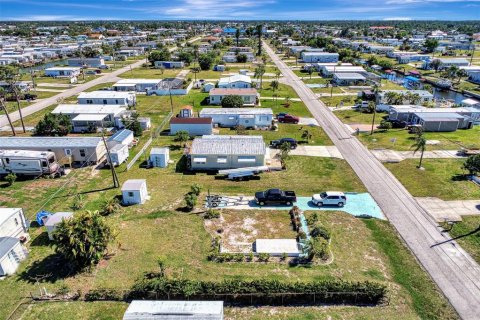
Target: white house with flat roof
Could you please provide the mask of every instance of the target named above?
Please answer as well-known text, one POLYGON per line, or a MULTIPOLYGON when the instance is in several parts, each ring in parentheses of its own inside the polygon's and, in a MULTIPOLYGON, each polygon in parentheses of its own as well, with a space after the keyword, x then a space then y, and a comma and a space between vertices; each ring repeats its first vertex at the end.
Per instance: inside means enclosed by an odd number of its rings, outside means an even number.
POLYGON ((162 79, 121 79, 112 86, 115 91, 128 91, 145 92, 148 90, 155 90, 159 88, 162 79))
POLYGON ((327 65, 321 67, 320 72, 325 76, 333 76, 334 73, 357 73, 366 76, 367 72, 363 67, 359 66, 349 66, 343 65, 337 66, 327 65))
POLYGON ((20 208, 0 208, 0 237, 11 237, 24 240, 29 240, 27 221, 24 214, 23 210, 20 208))
POLYGON ((79 76, 81 68, 79 67, 53 67, 49 68, 45 68, 45 76, 52 77, 64 77, 71 78, 79 76))
POLYGON ((366 79, 364 76, 358 73, 334 73, 333 78, 333 82, 340 86, 344 86, 361 85, 365 83, 366 79))
POLYGON ((72 122, 73 132, 86 132, 95 131, 100 128, 117 127, 123 127, 122 116, 126 113, 127 109, 126 106, 120 105, 97 105, 75 104, 60 104, 51 112, 54 114, 63 114, 68 116, 72 122))
POLYGON ((204 108, 199 112, 199 117, 204 118, 211 118, 214 125, 221 127, 228 127, 232 128, 238 126, 243 126, 247 128, 267 128, 271 127, 273 118, 273 111, 269 108, 204 108))
POLYGON ((104 59, 102 58, 72 58, 67 60, 67 63, 69 67, 84 67, 84 66, 93 68, 97 68, 105 65, 104 59))
POLYGON ((195 138, 189 151, 189 162, 191 170, 215 170, 263 166, 268 152, 262 136, 220 135, 207 135, 195 138))
MULTIPOLYGON (((433 102, 434 97, 433 94, 426 90, 382 90, 377 93, 376 98, 377 104, 388 104, 387 97, 388 97, 388 93, 391 92, 403 95, 406 98, 408 94, 418 95, 418 101, 415 103, 421 104, 426 103, 433 102)), ((402 104, 407 102, 403 101, 402 104)))
POLYGON ((93 91, 91 92, 84 92, 80 93, 77 99, 79 104, 88 104, 92 105, 96 104, 113 105, 136 106, 136 94, 133 92, 128 92, 106 91, 93 91))
POLYGON ((339 54, 337 53, 321 52, 310 52, 306 51, 308 52, 302 52, 301 54, 301 58, 303 62, 308 63, 337 63, 339 59, 339 54))

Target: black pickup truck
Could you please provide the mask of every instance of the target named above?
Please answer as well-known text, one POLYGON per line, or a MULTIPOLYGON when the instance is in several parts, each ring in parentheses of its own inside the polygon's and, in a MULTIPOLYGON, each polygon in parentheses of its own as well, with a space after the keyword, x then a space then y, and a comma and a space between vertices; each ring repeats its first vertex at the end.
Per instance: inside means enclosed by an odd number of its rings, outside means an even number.
POLYGON ((283 191, 279 189, 270 189, 260 192, 255 192, 255 202, 261 206, 268 204, 279 204, 291 206, 296 200, 296 195, 294 191, 283 191))

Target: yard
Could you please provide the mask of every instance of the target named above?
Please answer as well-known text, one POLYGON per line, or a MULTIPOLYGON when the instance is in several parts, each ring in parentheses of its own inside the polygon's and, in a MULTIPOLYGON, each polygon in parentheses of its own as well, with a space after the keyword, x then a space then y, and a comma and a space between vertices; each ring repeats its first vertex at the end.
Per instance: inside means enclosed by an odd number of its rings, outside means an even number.
MULTIPOLYGON (((343 123, 350 124, 371 124, 373 119, 373 113, 366 113, 356 110, 337 110, 339 111, 334 111, 334 113, 343 123)), ((384 115, 385 114, 378 113, 375 118, 375 123, 378 124, 380 123, 384 115)))
POLYGON ((465 160, 449 159, 424 159, 422 165, 426 170, 419 170, 415 167, 419 164, 417 159, 410 159, 395 163, 388 163, 384 165, 394 174, 413 196, 418 197, 437 197, 444 200, 457 200, 480 199, 480 188, 473 183, 465 179, 463 175, 465 173, 461 167, 465 160))
POLYGON ((452 228, 446 227, 450 234, 461 246, 464 249, 480 264, 480 229, 479 231, 480 223, 480 216, 463 216, 462 221, 454 224, 452 228))
POLYGON ((142 67, 135 68, 127 71, 118 76, 122 78, 133 79, 162 79, 167 78, 176 77, 178 73, 182 71, 182 69, 156 69, 152 67, 142 67))
MULTIPOLYGON (((427 145, 427 150, 458 150, 463 147, 466 148, 471 148, 480 147, 480 126, 476 126, 472 129, 466 130, 458 130, 454 132, 425 132, 424 137, 428 140, 437 140, 441 143, 437 144, 427 145)), ((409 134, 407 130, 403 129, 392 129, 387 132, 376 131, 372 136, 368 133, 360 134, 360 140, 370 149, 375 149, 382 148, 400 150, 412 150, 412 146, 415 142, 415 138, 413 134, 409 134)), ((384 114, 378 112, 377 117, 381 118, 384 114)))

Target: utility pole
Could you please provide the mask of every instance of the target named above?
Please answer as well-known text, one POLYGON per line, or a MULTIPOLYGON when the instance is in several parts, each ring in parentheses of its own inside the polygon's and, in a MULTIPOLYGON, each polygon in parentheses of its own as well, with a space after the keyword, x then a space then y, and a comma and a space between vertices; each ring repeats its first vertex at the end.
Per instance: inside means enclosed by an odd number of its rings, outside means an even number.
POLYGON ((17 136, 16 135, 15 129, 12 122, 8 111, 4 103, 4 98, 0 98, 0 110, 4 110, 6 116, 12 131, 13 136, 17 136))
POLYGON ((169 87, 169 93, 171 108, 171 113, 173 116, 173 103, 171 91, 171 87, 169 87))
POLYGON ((114 166, 111 159, 111 156, 109 148, 105 139, 103 126, 103 122, 102 125, 102 139, 104 143, 107 153, 108 160, 110 167, 111 170, 114 187, 114 188, 118 188, 119 186, 119 182, 118 177, 115 170, 114 166))
POLYGON ((30 73, 33 86, 34 92, 37 93, 36 90, 36 85, 34 77, 34 72, 36 72, 32 69, 31 68, 30 73))

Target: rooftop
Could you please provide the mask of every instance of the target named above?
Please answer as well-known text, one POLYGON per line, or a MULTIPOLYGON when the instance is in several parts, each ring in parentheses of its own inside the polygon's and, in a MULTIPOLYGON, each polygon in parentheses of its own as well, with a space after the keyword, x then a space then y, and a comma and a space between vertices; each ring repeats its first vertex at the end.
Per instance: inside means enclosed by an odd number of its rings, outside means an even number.
POLYGON ((134 316, 139 314, 146 315, 155 315, 176 316, 180 319, 185 319, 189 314, 188 319, 192 315, 196 315, 223 314, 223 301, 175 301, 173 300, 163 301, 133 300, 126 311, 124 319, 129 319, 128 315, 132 315, 132 319, 138 319, 134 316))
POLYGON ((131 179, 124 182, 121 189, 123 191, 140 190, 145 183, 146 185, 146 180, 144 179, 131 179))
POLYGON ((0 208, 0 226, 12 216, 17 213, 17 212, 23 210, 20 208, 0 208))
POLYGON ((45 147, 43 148, 60 147, 67 147, 65 148, 74 147, 97 147, 103 140, 99 137, 0 137, 0 148, 8 148, 10 149, 15 148, 22 149, 26 149, 30 147, 34 148, 45 147))
POLYGON ((192 144, 191 151, 191 155, 264 155, 266 151, 266 147, 262 136, 240 136, 242 135, 234 136, 206 135, 199 138, 195 138, 192 144))
POLYGON ((113 98, 126 99, 130 98, 133 93, 127 92, 112 91, 102 90, 104 91, 100 91, 84 92, 80 93, 78 97, 79 99, 84 98, 82 99, 89 98, 113 98))
POLYGON ((0 237, 0 259, 2 258, 11 251, 11 249, 19 243, 19 239, 11 237, 0 237))
POLYGON ((54 226, 61 222, 62 220, 67 219, 73 216, 74 213, 72 212, 58 212, 48 217, 47 221, 43 224, 46 226, 54 226))
POLYGON ((273 113, 272 109, 268 108, 203 108, 200 112, 200 116, 202 117, 210 115, 229 115, 233 114, 238 115, 273 115, 273 113))
POLYGON ((212 88, 209 92, 210 95, 257 95, 257 90, 254 88, 212 88))
POLYGON ((170 123, 171 124, 212 124, 212 118, 210 117, 193 118, 175 117, 176 118, 171 118, 170 123))

